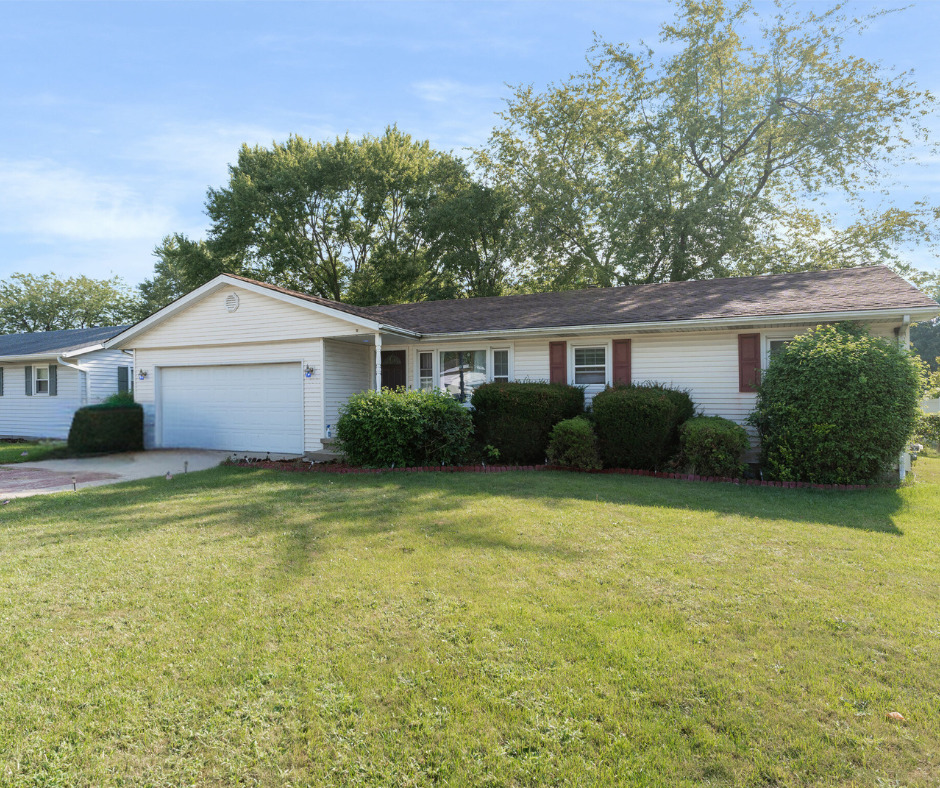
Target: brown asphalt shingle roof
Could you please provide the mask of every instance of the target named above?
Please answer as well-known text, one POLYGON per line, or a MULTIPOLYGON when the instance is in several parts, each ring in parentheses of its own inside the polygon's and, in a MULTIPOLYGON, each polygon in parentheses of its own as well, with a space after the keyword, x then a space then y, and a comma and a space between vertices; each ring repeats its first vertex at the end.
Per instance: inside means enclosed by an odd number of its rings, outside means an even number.
POLYGON ((796 315, 807 313, 935 308, 940 306, 885 266, 869 266, 857 268, 775 275, 678 282, 521 295, 422 302, 397 305, 357 307, 294 292, 258 282, 268 288, 387 325, 425 334, 534 329, 594 325, 618 325, 653 322, 796 315))

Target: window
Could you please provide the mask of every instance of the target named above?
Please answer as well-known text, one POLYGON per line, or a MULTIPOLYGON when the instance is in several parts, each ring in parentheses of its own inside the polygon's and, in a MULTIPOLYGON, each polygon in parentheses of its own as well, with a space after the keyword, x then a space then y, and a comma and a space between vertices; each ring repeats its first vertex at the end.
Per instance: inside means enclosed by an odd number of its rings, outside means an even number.
POLYGON ((429 352, 422 352, 418 354, 419 358, 419 388, 422 390, 430 390, 434 388, 433 363, 433 353, 429 352))
POLYGON ((493 351, 493 365, 492 378, 494 382, 509 382, 510 378, 509 367, 509 349, 497 349, 493 351))
POLYGON ((769 340, 769 353, 768 351, 769 358, 772 358, 782 351, 793 340, 785 339, 769 340))
POLYGON ((588 385, 603 384, 607 381, 606 368, 606 347, 593 347, 591 348, 574 348, 574 381, 576 385, 588 385))
POLYGON ((462 350, 460 351, 440 351, 440 384, 442 388, 462 403, 469 401, 475 388, 486 382, 486 350, 462 350))
POLYGON ((45 366, 39 366, 35 368, 35 389, 36 394, 49 394, 49 368, 45 366))

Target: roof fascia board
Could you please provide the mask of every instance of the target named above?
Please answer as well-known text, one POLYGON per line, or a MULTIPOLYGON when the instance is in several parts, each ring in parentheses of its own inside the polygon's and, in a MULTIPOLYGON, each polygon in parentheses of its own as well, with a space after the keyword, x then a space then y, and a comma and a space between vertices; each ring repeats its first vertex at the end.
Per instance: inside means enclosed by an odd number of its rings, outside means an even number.
POLYGON ((910 315, 911 319, 934 317, 940 312, 939 308, 909 308, 886 310, 871 310, 836 312, 798 313, 783 315, 663 321, 582 325, 516 329, 490 329, 468 332, 425 333, 419 336, 425 340, 472 338, 490 335, 499 336, 579 334, 598 334, 629 331, 660 331, 672 329, 731 329, 738 325, 764 325, 771 327, 782 324, 798 322, 831 322, 835 320, 901 320, 906 315, 910 315))
POLYGON ((119 347, 135 336, 153 328, 171 317, 177 312, 221 287, 229 285, 253 292, 339 319, 376 331, 380 330, 380 324, 339 310, 334 309, 248 282, 230 277, 225 274, 221 274, 170 304, 104 343, 105 348, 119 347))
POLYGON ((11 361, 25 361, 38 360, 62 357, 67 358, 72 358, 77 356, 104 349, 104 344, 100 343, 95 345, 68 351, 60 349, 53 349, 37 353, 0 356, 0 363, 11 361))

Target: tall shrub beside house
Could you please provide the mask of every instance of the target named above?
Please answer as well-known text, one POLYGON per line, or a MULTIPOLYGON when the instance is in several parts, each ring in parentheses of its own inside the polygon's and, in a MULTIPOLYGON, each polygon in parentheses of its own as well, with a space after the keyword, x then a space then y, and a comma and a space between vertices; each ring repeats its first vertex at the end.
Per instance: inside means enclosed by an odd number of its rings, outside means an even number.
POLYGON ((471 400, 476 441, 481 446, 493 445, 499 452, 500 461, 508 463, 532 464, 544 462, 553 427, 561 421, 578 416, 584 412, 584 392, 582 388, 563 384, 539 382, 499 382, 482 385, 475 390, 471 400))
POLYGON ((337 443, 350 464, 369 467, 407 467, 458 463, 464 460, 469 450, 472 433, 471 417, 464 407, 449 395, 438 390, 427 391, 398 389, 380 392, 368 391, 353 395, 341 409, 337 425, 337 443))
POLYGON ((143 450, 143 407, 133 401, 131 395, 115 395, 103 403, 79 408, 74 414, 67 441, 68 449, 74 454, 87 454, 143 450))
POLYGON ((851 484, 877 481, 885 475, 906 448, 920 417, 919 405, 926 379, 923 362, 897 346, 896 342, 871 336, 865 328, 852 323, 817 327, 797 337, 772 359, 759 387, 757 405, 750 419, 760 435, 763 472, 778 480, 834 484, 851 484))
POLYGON ((688 393, 656 384, 639 385, 617 385, 607 388, 595 396, 592 403, 601 456, 605 466, 639 469, 655 469, 663 466, 678 450, 678 428, 694 414, 694 405, 688 393))

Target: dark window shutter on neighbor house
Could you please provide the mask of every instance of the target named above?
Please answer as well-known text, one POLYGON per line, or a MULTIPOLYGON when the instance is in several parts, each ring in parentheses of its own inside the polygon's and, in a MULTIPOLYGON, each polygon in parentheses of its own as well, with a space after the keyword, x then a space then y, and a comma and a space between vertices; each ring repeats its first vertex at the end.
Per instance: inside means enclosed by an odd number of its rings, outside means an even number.
POLYGON ((631 369, 631 339, 613 340, 612 345, 612 361, 613 383, 618 384, 630 385, 632 372, 631 369))
POLYGON ((57 396, 57 365, 49 365, 49 386, 48 390, 49 396, 57 396))
POLYGON ((33 392, 33 377, 32 366, 25 366, 25 392, 26 396, 31 396, 33 392))
POLYGON ((760 376, 760 334, 739 334, 738 339, 739 377, 739 391, 745 393, 754 392, 759 382, 760 376))
POLYGON ((0 396, 3 396, 4 370, 1 366, 0 369, 0 396))
POLYGON ((129 367, 125 366, 119 366, 117 369, 117 389, 119 393, 127 392, 129 389, 129 367))
POLYGON ((567 342, 549 342, 550 369, 550 383, 567 384, 567 342))

